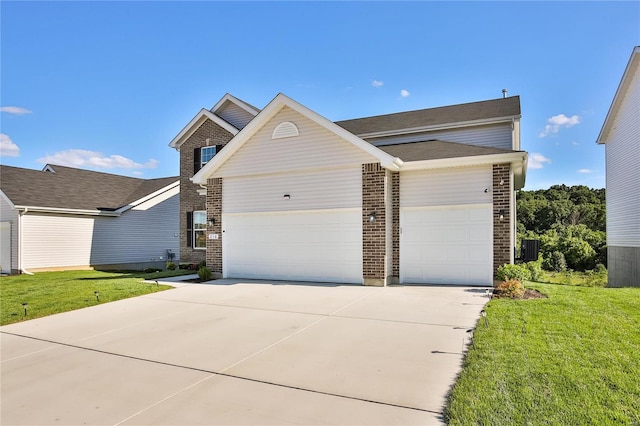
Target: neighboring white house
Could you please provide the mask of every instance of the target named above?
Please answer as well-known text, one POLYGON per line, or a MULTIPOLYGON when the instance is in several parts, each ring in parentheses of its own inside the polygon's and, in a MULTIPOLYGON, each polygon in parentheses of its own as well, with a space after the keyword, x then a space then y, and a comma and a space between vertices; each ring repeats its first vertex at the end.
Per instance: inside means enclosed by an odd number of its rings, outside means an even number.
POLYGON ((527 153, 520 150, 520 101, 518 96, 334 122, 280 93, 261 111, 227 94, 211 111, 199 113, 169 144, 180 151, 183 188, 183 250, 200 251, 215 275, 224 277, 314 281, 384 285, 394 283, 492 285, 497 266, 513 262, 515 242, 515 191, 525 186, 527 153), (234 110, 244 115, 230 130, 224 117, 234 110), (215 155, 205 158, 205 149, 215 155))
POLYGON ((606 168, 607 242, 608 250, 608 285, 612 287, 640 286, 640 105, 640 46, 635 46, 597 140, 597 144, 605 144, 606 168))
POLYGON ((0 203, 1 249, 0 260, 3 273, 95 268, 102 269, 141 269, 148 266, 164 265, 169 251, 179 260, 179 179, 175 177, 155 179, 141 179, 47 164, 42 171, 1 165, 0 170, 0 203))

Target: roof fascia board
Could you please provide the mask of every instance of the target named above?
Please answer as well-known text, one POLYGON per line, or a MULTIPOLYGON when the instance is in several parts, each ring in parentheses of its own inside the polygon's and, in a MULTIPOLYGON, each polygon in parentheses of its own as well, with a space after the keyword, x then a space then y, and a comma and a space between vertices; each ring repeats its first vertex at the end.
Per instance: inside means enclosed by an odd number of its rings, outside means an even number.
POLYGON ((365 139, 400 135, 417 133, 429 131, 446 130, 460 128, 494 124, 510 123, 514 120, 519 120, 522 115, 514 115, 512 116, 508 116, 496 118, 474 120, 462 122, 445 123, 436 125, 427 126, 423 126, 412 128, 400 129, 387 131, 358 134, 358 136, 365 139))
POLYGON ((33 206, 19 205, 15 205, 14 208, 20 210, 26 210, 29 212, 47 213, 64 214, 81 215, 98 216, 117 217, 121 214, 115 211, 106 212, 97 210, 75 209, 59 208, 49 207, 33 206))
POLYGON ((430 160, 414 161, 409 161, 405 162, 400 171, 407 171, 457 167, 471 166, 504 163, 512 163, 527 162, 527 152, 508 152, 510 153, 484 155, 430 160))
POLYGON ((178 180, 146 196, 132 202, 114 211, 120 214, 147 201, 160 195, 176 187, 179 187, 180 181, 178 180))
POLYGON ((220 167, 261 128, 285 106, 292 109, 349 142, 378 159, 383 167, 392 170, 398 170, 403 163, 400 159, 393 157, 320 115, 285 95, 280 93, 250 122, 210 161, 192 177, 191 181, 197 184, 205 184, 208 178, 220 167))
POLYGON ((4 192, 5 191, 0 190, 0 196, 9 204, 10 208, 14 209, 16 207, 14 204, 4 192))
POLYGON ((227 93, 209 110, 213 113, 217 113, 215 112, 222 107, 227 100, 235 104, 241 108, 255 116, 260 112, 250 105, 238 98, 228 93, 227 93))
POLYGON ((611 128, 619 110, 623 98, 631 82, 632 77, 639 65, 640 59, 640 46, 636 46, 633 50, 611 104, 600 132, 596 141, 597 144, 606 144, 611 128))
POLYGON ((169 144, 169 146, 178 150, 181 144, 196 131, 199 126, 208 118, 235 136, 239 130, 221 118, 209 111, 203 108, 193 118, 169 144))

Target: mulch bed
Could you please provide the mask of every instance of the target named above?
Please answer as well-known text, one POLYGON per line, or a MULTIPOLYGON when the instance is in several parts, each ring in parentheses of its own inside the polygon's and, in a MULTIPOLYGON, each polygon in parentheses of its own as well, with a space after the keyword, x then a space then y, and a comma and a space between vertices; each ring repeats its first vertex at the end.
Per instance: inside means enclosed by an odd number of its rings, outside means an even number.
POLYGON ((541 299, 548 298, 548 296, 542 293, 537 290, 529 289, 525 289, 525 294, 521 297, 513 297, 509 294, 494 288, 493 297, 498 298, 526 299, 541 299))

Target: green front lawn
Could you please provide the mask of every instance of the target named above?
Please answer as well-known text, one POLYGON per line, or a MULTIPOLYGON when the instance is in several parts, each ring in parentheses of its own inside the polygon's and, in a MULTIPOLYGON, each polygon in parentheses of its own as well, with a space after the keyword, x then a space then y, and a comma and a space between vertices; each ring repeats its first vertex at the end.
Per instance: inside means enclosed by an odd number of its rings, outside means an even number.
POLYGON ((451 394, 445 414, 449 423, 455 425, 533 425, 542 424, 587 425, 640 424, 640 288, 611 289, 606 288, 527 283, 529 287, 548 295, 548 299, 517 300, 505 299, 493 299, 486 307, 489 325, 479 322, 475 332, 475 347, 471 347, 466 357, 463 370, 451 394))
POLYGON ((44 272, 31 275, 17 275, 0 278, 0 325, 4 325, 95 305, 164 290, 172 287, 146 283, 142 280, 193 273, 193 271, 177 270, 150 274, 139 272, 66 271, 62 272, 44 272), (27 303, 27 314, 25 317, 22 303, 27 303), (95 295, 96 290, 99 294, 99 303, 95 295))

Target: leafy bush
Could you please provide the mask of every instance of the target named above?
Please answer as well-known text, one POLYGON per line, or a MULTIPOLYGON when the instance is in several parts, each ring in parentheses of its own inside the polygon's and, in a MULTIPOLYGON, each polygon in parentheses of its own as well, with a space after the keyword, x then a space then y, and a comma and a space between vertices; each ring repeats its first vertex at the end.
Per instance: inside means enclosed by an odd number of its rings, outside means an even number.
POLYGON ((525 290, 520 280, 511 279, 502 282, 497 286, 495 290, 500 296, 512 298, 520 298, 525 294, 525 290))
POLYGON ((200 280, 205 281, 211 280, 212 274, 210 270, 205 266, 203 266, 198 269, 198 275, 200 279, 200 280))
POLYGON ((531 280, 532 275, 528 268, 524 265, 508 264, 504 264, 497 269, 496 276, 497 279, 503 281, 516 280, 520 281, 531 280))
POLYGON ((559 251, 553 251, 549 257, 543 260, 542 267, 547 270, 558 272, 563 272, 567 270, 567 265, 564 254, 559 251))
POLYGON ((150 273, 161 272, 162 270, 157 268, 151 267, 147 268, 146 268, 142 271, 145 273, 150 273))
POLYGON ((167 262, 166 265, 166 269, 170 270, 174 270, 176 269, 176 265, 172 262, 167 262))
POLYGON ((204 260, 200 261, 197 265, 197 269, 199 269, 203 267, 206 267, 207 265, 206 261, 204 260))
POLYGON ((538 282, 544 282, 545 275, 542 269, 542 259, 537 260, 539 261, 525 263, 524 265, 529 271, 531 275, 530 280, 538 282))

